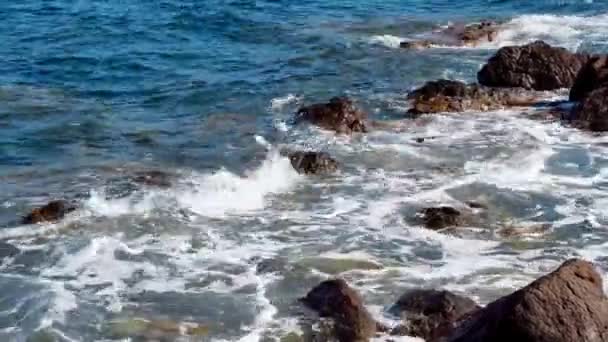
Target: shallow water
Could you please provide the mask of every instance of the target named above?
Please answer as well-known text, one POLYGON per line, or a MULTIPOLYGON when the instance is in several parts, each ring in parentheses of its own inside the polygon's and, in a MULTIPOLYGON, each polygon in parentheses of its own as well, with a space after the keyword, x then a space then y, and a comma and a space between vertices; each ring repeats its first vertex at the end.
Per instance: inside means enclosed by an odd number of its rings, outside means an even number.
MULTIPOLYGON (((605 275, 607 269, 608 137, 583 132, 529 114, 534 109, 408 118, 405 93, 426 81, 444 77, 473 82, 477 70, 498 47, 541 39, 577 51, 608 52, 608 4, 600 1, 468 1, 456 6, 449 0, 421 1, 188 1, 168 0, 151 3, 111 0, 103 2, 58 0, 0 3, 0 30, 4 39, 0 53, 0 239, 19 247, 22 253, 3 260, 0 281, 0 340, 117 341, 133 335, 135 340, 204 341, 269 341, 302 329, 297 321, 309 314, 295 301, 320 281, 339 274, 360 290, 376 317, 390 324, 396 320, 385 311, 405 289, 417 287, 445 288, 466 294, 484 304, 525 284, 572 256, 593 260, 605 275), (377 120, 405 119, 394 128, 346 138, 305 126, 293 126, 292 113, 301 105, 325 100, 340 93, 350 95, 377 120), (450 22, 467 22, 489 17, 506 22, 507 28, 494 43, 474 48, 441 47, 423 52, 399 50, 398 43, 450 22), (430 205, 452 205, 463 209, 470 200, 487 205, 478 223, 447 235, 421 229, 414 218, 417 210, 430 205), (341 164, 341 173, 330 177, 304 177, 296 174, 278 151, 287 147, 329 151, 341 164), (54 197, 77 201, 81 208, 60 223, 29 226, 18 225, 20 215, 54 197), (142 170, 163 170, 173 175, 173 185, 166 189, 129 184, 127 178, 142 170), (168 327, 152 333, 136 319, 156 322, 186 322, 201 325, 200 333, 180 335, 168 327), (549 231, 506 238, 499 233, 501 226, 531 227, 546 225, 549 231)), ((564 90, 546 96, 564 100, 564 90)))

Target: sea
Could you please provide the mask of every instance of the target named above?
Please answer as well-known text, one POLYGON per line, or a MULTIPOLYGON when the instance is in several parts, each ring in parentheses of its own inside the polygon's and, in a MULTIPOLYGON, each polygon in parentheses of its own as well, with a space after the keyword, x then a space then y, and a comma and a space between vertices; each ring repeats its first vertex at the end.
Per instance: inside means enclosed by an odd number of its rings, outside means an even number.
MULTIPOLYGON (((305 341, 318 326, 316 316, 297 301, 322 280, 339 277, 358 290, 374 318, 390 326, 400 323, 388 310, 404 291, 421 288, 444 289, 470 297, 482 305, 510 293, 576 256, 594 262, 602 276, 608 274, 608 136, 580 131, 530 108, 411 117, 406 93, 426 82, 443 78, 474 83, 478 69, 501 47, 540 40, 578 52, 608 53, 608 0, 159 0, 5 0, 0 3, 0 242, 0 342, 134 341, 305 341), (365 134, 340 135, 293 121, 298 107, 326 101, 335 96, 349 96, 374 120, 391 123, 365 134), (414 40, 439 27, 494 19, 505 24, 495 41, 474 47, 441 46, 414 51, 398 48, 402 40, 414 40), (332 175, 300 175, 292 168, 283 150, 325 151, 339 162, 341 171, 332 175), (432 206, 453 206, 482 219, 449 231, 431 231, 421 226, 418 212, 432 206), (79 208, 58 222, 23 225, 20 217, 55 198, 71 201, 79 208), (161 172, 171 179, 168 187, 132 183, 133 174, 161 172), (19 249, 19 253, 5 253, 9 245, 19 249)), ((544 94, 555 101, 567 100, 567 88, 544 94)), ((393 341, 421 341, 411 337, 399 337, 393 341)))

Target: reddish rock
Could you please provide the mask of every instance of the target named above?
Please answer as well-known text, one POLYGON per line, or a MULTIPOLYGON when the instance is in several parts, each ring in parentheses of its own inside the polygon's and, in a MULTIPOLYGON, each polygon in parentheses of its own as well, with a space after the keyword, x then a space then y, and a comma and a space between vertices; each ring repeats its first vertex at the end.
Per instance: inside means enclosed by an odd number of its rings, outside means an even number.
POLYGON ((367 132, 366 121, 367 115, 356 106, 351 99, 344 97, 336 97, 331 99, 328 103, 316 104, 304 107, 297 112, 296 119, 297 122, 306 121, 325 129, 347 134, 355 132, 367 132))
POLYGON ((71 204, 66 201, 60 200, 56 200, 50 202, 44 206, 37 208, 33 209, 28 215, 23 218, 22 223, 25 224, 31 224, 54 221, 57 221, 61 219, 67 214, 77 209, 71 204))
POLYGON ((580 101, 586 98, 591 92, 604 86, 608 85, 608 56, 594 56, 585 64, 578 74, 570 91, 570 101, 580 101))
POLYGON ((571 119, 576 127, 596 132, 604 132, 608 131, 608 85, 593 91, 588 95, 573 109, 571 119))
POLYGON ((426 208, 421 212, 422 216, 422 220, 425 227, 433 230, 437 230, 449 227, 456 226, 460 223, 461 216, 461 212, 451 207, 438 207, 436 208, 426 208))
POLYGON ((498 23, 491 21, 483 21, 479 23, 465 24, 453 24, 444 29, 433 33, 429 39, 414 41, 405 41, 400 44, 400 48, 411 49, 424 49, 432 47, 432 45, 470 46, 475 46, 480 44, 494 41, 502 26, 498 23))
POLYGON ((602 279, 591 263, 577 259, 573 259, 566 262, 552 273, 542 277, 519 291, 493 302, 462 322, 445 341, 452 342, 574 342, 608 342, 608 301, 603 291, 602 279))
POLYGON ((371 315, 365 308, 362 300, 358 293, 347 284, 344 280, 338 279, 323 282, 311 290, 301 301, 308 307, 318 313, 320 317, 332 318, 334 322, 335 337, 341 342, 367 341, 376 334, 378 325, 371 315))
POLYGON ((571 88, 578 73, 590 57, 584 54, 573 53, 563 48, 553 47, 541 41, 537 41, 523 46, 512 46, 501 48, 478 73, 478 80, 480 84, 492 87, 521 87, 526 89, 543 90, 552 90, 562 88, 571 88))
POLYGON ((392 332, 392 334, 404 335, 420 337, 424 339, 428 342, 437 341, 451 332, 458 322, 480 308, 474 301, 468 298, 457 295, 447 291, 425 290, 414 290, 404 294, 390 310, 394 314, 401 316, 405 323, 392 332))

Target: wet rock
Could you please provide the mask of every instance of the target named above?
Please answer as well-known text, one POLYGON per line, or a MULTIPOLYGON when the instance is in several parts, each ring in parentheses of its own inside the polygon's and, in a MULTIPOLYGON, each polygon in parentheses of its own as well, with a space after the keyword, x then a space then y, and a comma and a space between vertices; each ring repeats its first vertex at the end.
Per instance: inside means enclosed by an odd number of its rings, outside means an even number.
POLYGON ((596 132, 604 132, 608 131, 608 86, 593 91, 586 97, 573 109, 571 119, 576 127, 596 132))
POLYGON ((405 41, 400 43, 400 47, 406 49, 417 50, 421 50, 429 48, 431 48, 433 44, 433 42, 429 40, 423 40, 419 41, 405 41))
POLYGON ((452 332, 446 342, 484 342, 488 341, 501 342, 519 341, 524 342, 603 342, 608 341, 608 301, 603 291, 602 279, 590 262, 574 259, 566 262, 554 272, 539 279, 522 289, 491 303, 471 316, 452 332))
POLYGON ((289 158, 295 170, 302 174, 326 174, 335 172, 338 168, 338 163, 328 153, 320 152, 307 152, 300 151, 289 153, 289 158))
POLYGON ((115 338, 128 338, 139 337, 148 339, 169 338, 173 341, 176 336, 204 336, 209 334, 209 327, 201 324, 188 322, 178 322, 167 320, 149 320, 141 318, 132 318, 130 319, 112 321, 108 323, 107 330, 110 335, 115 338))
POLYGON ((408 98, 412 103, 412 107, 409 112, 413 114, 453 112, 461 112, 469 110, 483 111, 500 109, 507 107, 532 105, 538 98, 536 95, 526 90, 517 88, 513 89, 501 89, 486 87, 475 84, 466 84, 460 81, 444 80, 438 80, 429 82, 408 94, 408 98))
POLYGON ((592 91, 608 85, 608 56, 594 56, 583 66, 578 74, 570 91, 569 99, 572 101, 580 101, 586 98, 592 91))
POLYGON ((405 41, 400 44, 400 48, 411 49, 424 49, 429 48, 435 45, 466 46, 476 46, 480 44, 494 41, 502 26, 498 23, 491 21, 481 21, 483 22, 468 24, 453 24, 444 29, 435 32, 427 39, 416 41, 405 41))
POLYGON ((330 318, 335 322, 334 332, 337 339, 342 342, 367 341, 374 336, 377 330, 377 324, 370 314, 365 308, 361 298, 357 292, 349 286, 344 280, 337 279, 323 282, 311 290, 301 301, 305 305, 318 313, 320 317, 330 318))
POLYGON ((480 308, 473 300, 447 291, 427 290, 414 290, 404 294, 390 310, 390 312, 401 317, 405 323, 392 332, 392 334, 414 336, 424 338, 427 342, 435 341, 451 332, 458 322, 468 315, 480 308))
POLYGON ((0 259, 3 259, 8 257, 12 257, 20 253, 19 249, 13 245, 5 242, 0 241, 0 259))
POLYGON ((133 176, 132 181, 135 183, 152 187, 165 188, 169 188, 172 184, 171 180, 172 176, 166 172, 160 171, 154 170, 156 171, 144 171, 138 172, 133 176))
POLYGON ((319 257, 310 257, 302 259, 298 263, 299 265, 308 268, 313 268, 321 272, 334 275, 354 270, 379 270, 383 268, 380 264, 370 261, 358 259, 339 258, 319 257))
POLYGON ((461 216, 461 212, 451 207, 442 206, 444 207, 428 208, 424 209, 421 213, 422 222, 427 229, 437 230, 449 227, 457 226, 460 222, 461 216))
POLYGON ((501 48, 478 73, 478 80, 480 84, 493 87, 521 87, 526 89, 543 90, 552 90, 562 88, 571 88, 578 73, 589 57, 589 55, 573 53, 563 48, 553 47, 541 41, 537 41, 523 46, 512 46, 501 48))
POLYGON ((22 223, 25 224, 31 224, 54 221, 57 221, 61 219, 67 214, 75 210, 77 208, 68 202, 63 200, 55 200, 41 207, 33 209, 28 215, 23 218, 22 223))
POLYGON ((287 269, 288 263, 286 259, 280 258, 274 259, 265 259, 260 261, 256 266, 256 273, 261 274, 278 273, 283 271, 287 269))
POLYGON ((324 129, 346 134, 356 132, 367 132, 366 119, 367 115, 363 111, 356 107, 351 99, 344 97, 334 97, 327 103, 315 104, 300 108, 296 115, 296 122, 300 122, 307 121, 324 129))

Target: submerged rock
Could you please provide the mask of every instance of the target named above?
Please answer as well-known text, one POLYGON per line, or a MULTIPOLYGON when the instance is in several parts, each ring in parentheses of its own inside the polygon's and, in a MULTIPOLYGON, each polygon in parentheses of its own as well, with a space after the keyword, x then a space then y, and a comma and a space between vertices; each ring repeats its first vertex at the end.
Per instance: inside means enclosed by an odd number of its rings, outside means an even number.
POLYGON ((344 280, 337 279, 323 282, 311 290, 301 301, 305 305, 318 313, 320 317, 331 318, 334 322, 334 334, 338 341, 345 342, 365 341, 374 336, 377 330, 377 323, 366 309, 359 294, 347 284, 344 280))
POLYGON ((20 249, 15 246, 11 244, 1 241, 0 242, 0 259, 3 259, 8 257, 12 257, 20 253, 20 249))
POLYGON ((596 132, 604 132, 608 131, 608 86, 606 86, 593 91, 580 102, 572 111, 571 119, 576 127, 596 132))
POLYGON ((320 152, 307 152, 299 151, 297 152, 292 152, 288 155, 292 165, 297 172, 304 174, 325 174, 335 172, 338 168, 338 163, 328 153, 320 152))
POLYGON ((347 134, 355 132, 367 132, 366 119, 367 115, 363 111, 356 107, 354 103, 351 99, 344 97, 334 97, 328 103, 315 104, 300 108, 296 115, 296 122, 306 121, 327 130, 332 130, 338 133, 342 133, 347 134))
POLYGON ((555 271, 539 279, 522 289, 491 303, 464 321, 452 332, 446 342, 509 342, 513 341, 530 342, 603 342, 608 341, 608 301, 603 291, 602 279, 591 263, 576 259, 572 259, 564 263, 555 271))
POLYGON ((68 202, 63 200, 55 200, 41 207, 33 209, 29 214, 22 219, 22 224, 31 224, 47 222, 53 221, 57 221, 61 219, 67 214, 75 210, 77 208, 68 202))
POLYGON ((112 337, 119 338, 130 338, 137 337, 151 339, 181 336, 204 336, 209 334, 209 327, 200 324, 187 322, 179 322, 167 320, 150 320, 139 318, 131 318, 133 319, 116 320, 109 323, 107 327, 108 332, 112 337))
POLYGON ((382 265, 375 262, 357 259, 338 258, 320 257, 311 257, 309 258, 305 258, 299 261, 298 264, 307 268, 313 268, 324 273, 331 274, 338 274, 354 270, 379 270, 383 268, 382 265))
POLYGON ((411 49, 422 49, 429 48, 435 45, 466 46, 475 46, 480 44, 494 41, 501 28, 501 24, 491 21, 483 21, 479 23, 465 24, 457 24, 451 25, 446 28, 433 33, 429 39, 414 41, 405 41, 400 44, 400 48, 411 49))
POLYGON ((172 176, 166 172, 155 170, 151 171, 144 171, 138 172, 132 177, 132 181, 135 183, 148 186, 162 188, 169 188, 172 184, 171 180, 172 176))
POLYGON ((460 81, 444 80, 438 80, 429 82, 408 94, 408 98, 412 103, 412 107, 409 112, 413 114, 452 112, 461 112, 469 110, 483 111, 492 110, 515 106, 524 106, 533 104, 539 98, 534 94, 522 89, 501 89, 485 87, 475 84, 466 84, 460 81))
POLYGON ((480 84, 493 87, 521 87, 526 89, 543 90, 551 90, 571 87, 578 73, 590 57, 584 54, 573 53, 563 48, 551 46, 542 41, 537 41, 523 46, 512 46, 501 48, 478 73, 478 80, 480 84))
POLYGON ((425 208, 421 213, 421 218, 424 225, 427 229, 437 230, 449 227, 457 226, 460 222, 461 216, 461 212, 451 207, 445 207, 425 208))
POLYGON ((428 342, 436 341, 440 338, 451 332, 458 322, 468 315, 480 308, 473 300, 447 291, 427 290, 413 290, 404 294, 390 310, 390 312, 401 317, 405 324, 393 330, 392 334, 414 336, 423 338, 428 342))
POLYGON ((569 97, 570 101, 582 101, 592 92, 597 89, 608 86, 608 56, 594 56, 583 66, 578 74, 570 91, 569 97))

